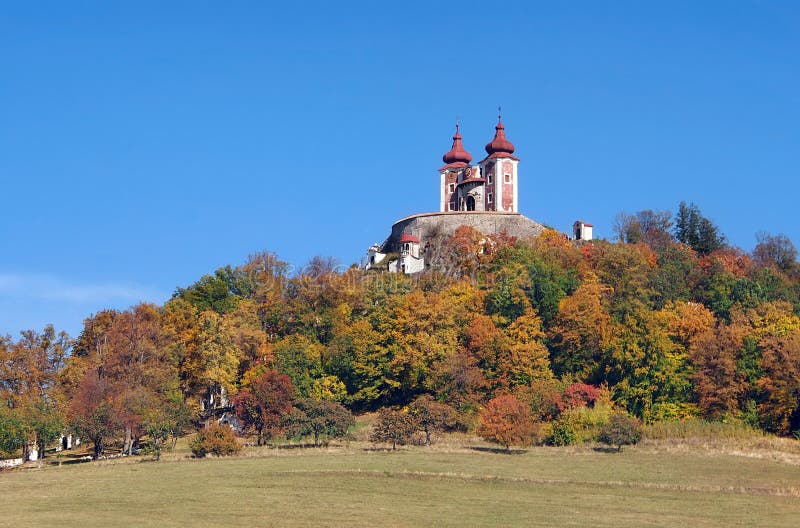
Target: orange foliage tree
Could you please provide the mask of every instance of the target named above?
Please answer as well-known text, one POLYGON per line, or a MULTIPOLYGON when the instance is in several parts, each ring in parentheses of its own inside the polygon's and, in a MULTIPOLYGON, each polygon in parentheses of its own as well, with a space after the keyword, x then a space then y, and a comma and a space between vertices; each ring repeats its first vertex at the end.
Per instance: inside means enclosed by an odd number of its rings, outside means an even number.
POLYGON ((533 432, 533 424, 528 406, 511 394, 506 394, 494 398, 489 401, 479 415, 479 425, 476 431, 479 436, 488 441, 502 445, 508 450, 511 445, 526 445, 531 439, 533 432))

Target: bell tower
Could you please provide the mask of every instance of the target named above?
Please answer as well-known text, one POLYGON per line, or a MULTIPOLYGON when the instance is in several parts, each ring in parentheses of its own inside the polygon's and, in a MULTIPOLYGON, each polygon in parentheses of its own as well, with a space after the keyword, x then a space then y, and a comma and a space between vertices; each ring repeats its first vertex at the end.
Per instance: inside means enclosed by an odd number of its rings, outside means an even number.
POLYGON ((519 159, 513 155, 515 149, 513 144, 506 138, 501 115, 498 115, 498 123, 495 128, 494 138, 485 147, 488 156, 479 162, 481 173, 486 182, 485 198, 486 202, 486 210, 502 212, 518 212, 518 167, 519 159))
POLYGON ((472 157, 463 147, 462 140, 458 124, 456 124, 456 129, 451 149, 443 155, 444 166, 439 169, 441 185, 440 200, 440 212, 454 211, 459 209, 457 194, 457 188, 461 180, 462 173, 469 167, 472 157))

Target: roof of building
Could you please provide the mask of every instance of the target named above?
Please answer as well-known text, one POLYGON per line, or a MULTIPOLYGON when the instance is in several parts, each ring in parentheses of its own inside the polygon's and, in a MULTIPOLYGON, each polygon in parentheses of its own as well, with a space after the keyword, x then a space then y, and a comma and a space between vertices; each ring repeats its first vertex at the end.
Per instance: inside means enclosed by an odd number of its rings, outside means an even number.
POLYGON ((419 238, 415 236, 410 234, 404 233, 400 238, 400 243, 410 242, 413 243, 417 243, 421 242, 419 238))
POLYGON ((515 160, 519 159, 512 155, 516 147, 506 138, 502 121, 502 116, 498 114, 498 123, 495 128, 496 132, 494 138, 484 147, 488 155, 486 159, 493 158, 510 158, 515 160))
POLYGON ((453 137, 453 143, 451 148, 448 152, 444 154, 442 158, 446 165, 442 168, 461 167, 465 166, 472 160, 472 156, 465 150, 463 146, 458 124, 456 124, 456 131, 453 137))

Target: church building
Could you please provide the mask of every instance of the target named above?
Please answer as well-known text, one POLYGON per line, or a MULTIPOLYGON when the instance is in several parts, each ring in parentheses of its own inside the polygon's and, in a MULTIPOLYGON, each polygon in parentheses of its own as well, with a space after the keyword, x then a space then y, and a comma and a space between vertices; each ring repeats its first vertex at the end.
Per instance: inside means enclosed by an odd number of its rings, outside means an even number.
MULTIPOLYGON (((444 165, 438 169, 440 192, 439 212, 417 214, 399 220, 393 225, 391 235, 381 244, 374 244, 368 250, 365 268, 404 273, 416 273, 426 269, 426 258, 436 238, 453 235, 459 226, 469 226, 486 235, 503 233, 518 238, 536 237, 544 230, 544 226, 520 214, 518 210, 518 167, 520 159, 514 155, 515 147, 506 137, 502 116, 498 116, 494 137, 485 147, 486 156, 476 164, 471 164, 473 157, 464 147, 459 125, 457 124, 451 148, 443 156, 444 165)), ((591 240, 591 225, 576 221, 573 235, 580 240, 591 240)))
POLYGON ((440 211, 487 211, 518 212, 517 173, 519 158, 514 156, 514 146, 506 137, 502 117, 499 115, 494 137, 485 147, 487 156, 476 165, 470 165, 473 156, 463 148, 461 133, 457 124, 452 147, 443 157, 444 164, 439 170, 441 181, 441 192, 440 211))

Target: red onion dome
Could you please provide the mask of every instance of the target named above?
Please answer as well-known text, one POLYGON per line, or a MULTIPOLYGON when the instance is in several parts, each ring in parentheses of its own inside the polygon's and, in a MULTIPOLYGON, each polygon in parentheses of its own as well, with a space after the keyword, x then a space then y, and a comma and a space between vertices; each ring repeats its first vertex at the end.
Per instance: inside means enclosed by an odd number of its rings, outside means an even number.
POLYGON ((453 138, 453 144, 451 150, 444 154, 442 159, 447 165, 460 164, 469 164, 473 157, 464 148, 462 142, 462 138, 459 131, 459 126, 457 123, 456 128, 456 132, 453 138))
POLYGON ((485 150, 489 156, 497 154, 506 154, 510 156, 515 150, 514 146, 505 136, 504 127, 500 114, 498 117, 498 123, 495 128, 496 132, 492 141, 485 146, 485 150))

